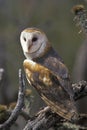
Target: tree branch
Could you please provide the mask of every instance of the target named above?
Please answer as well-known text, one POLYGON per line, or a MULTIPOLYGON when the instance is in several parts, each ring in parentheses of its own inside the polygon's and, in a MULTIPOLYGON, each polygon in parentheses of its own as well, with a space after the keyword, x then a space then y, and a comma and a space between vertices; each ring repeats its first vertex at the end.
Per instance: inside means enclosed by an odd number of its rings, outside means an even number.
POLYGON ((7 129, 11 126, 12 126, 14 122, 15 122, 18 117, 20 113, 22 108, 23 108, 24 104, 24 97, 25 93, 24 95, 25 91, 25 85, 22 73, 21 74, 21 70, 19 70, 19 87, 18 100, 16 105, 10 116, 7 121, 6 121, 2 124, 0 125, 0 129, 3 130, 3 129, 7 129))

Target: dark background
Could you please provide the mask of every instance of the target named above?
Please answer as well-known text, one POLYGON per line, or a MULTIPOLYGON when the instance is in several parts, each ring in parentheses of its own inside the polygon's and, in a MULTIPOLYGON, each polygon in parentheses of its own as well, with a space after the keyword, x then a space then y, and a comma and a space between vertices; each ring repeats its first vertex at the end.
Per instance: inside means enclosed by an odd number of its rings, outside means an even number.
MULTIPOLYGON (((75 66, 76 60, 77 62, 76 56, 80 47, 84 42, 84 40, 86 44, 85 36, 82 32, 81 34, 78 33, 80 29, 76 26, 74 20, 73 22, 74 14, 71 13, 71 9, 74 5, 79 4, 84 4, 87 9, 87 1, 83 0, 51 0, 6 0, 0 0, 0 67, 5 68, 6 78, 3 89, 0 90, 1 94, 0 95, 0 103, 3 104, 7 104, 15 100, 16 98, 17 93, 18 89, 18 72, 19 68, 23 69, 22 65, 23 61, 25 58, 23 55, 22 49, 20 43, 20 34, 22 30, 28 27, 37 27, 41 29, 47 34, 48 38, 52 44, 52 46, 56 49, 63 59, 69 70, 71 76, 72 82, 75 82, 79 80, 85 80, 85 78, 83 77, 78 79, 77 70, 75 72, 75 66)), ((42 101, 41 101, 38 96, 37 99, 35 96, 35 104, 36 102, 34 109, 36 109, 41 106, 40 105, 40 100, 42 106, 42 101)), ((33 96, 37 95, 34 91, 33 96)), ((81 110, 83 109, 82 105, 80 105, 81 110)), ((77 69, 79 70, 78 66, 77 69)))

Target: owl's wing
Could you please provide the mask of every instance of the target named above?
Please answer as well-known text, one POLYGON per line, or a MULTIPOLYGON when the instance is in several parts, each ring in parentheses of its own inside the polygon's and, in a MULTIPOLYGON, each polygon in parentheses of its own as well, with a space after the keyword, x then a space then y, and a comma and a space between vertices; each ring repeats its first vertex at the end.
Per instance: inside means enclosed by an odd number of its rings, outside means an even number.
POLYGON ((62 81, 61 77, 52 72, 51 70, 45 67, 30 60, 24 60, 24 63, 23 63, 26 75, 27 78, 30 84, 34 87, 35 87, 38 92, 43 100, 44 100, 47 105, 50 106, 51 110, 52 110, 62 117, 66 119, 71 120, 71 119, 74 115, 75 111, 76 112, 73 102, 71 100, 69 95, 61 85, 60 80, 62 83, 62 81))
POLYGON ((64 63, 60 60, 59 61, 58 56, 54 57, 50 56, 52 57, 47 58, 45 61, 44 66, 48 68, 50 70, 51 70, 54 75, 56 75, 56 77, 60 77, 61 80, 60 81, 61 86, 65 88, 64 89, 68 92, 71 97, 73 97, 74 93, 72 88, 70 80, 70 76, 67 68, 64 63))

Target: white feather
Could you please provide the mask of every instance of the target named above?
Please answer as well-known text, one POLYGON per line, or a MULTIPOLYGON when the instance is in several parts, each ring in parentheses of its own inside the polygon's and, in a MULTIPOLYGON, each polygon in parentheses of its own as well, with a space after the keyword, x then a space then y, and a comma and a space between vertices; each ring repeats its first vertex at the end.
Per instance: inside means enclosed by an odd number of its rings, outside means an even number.
POLYGON ((29 64, 34 65, 32 66, 36 65, 36 62, 35 62, 30 59, 25 59, 24 62, 29 62, 29 64))

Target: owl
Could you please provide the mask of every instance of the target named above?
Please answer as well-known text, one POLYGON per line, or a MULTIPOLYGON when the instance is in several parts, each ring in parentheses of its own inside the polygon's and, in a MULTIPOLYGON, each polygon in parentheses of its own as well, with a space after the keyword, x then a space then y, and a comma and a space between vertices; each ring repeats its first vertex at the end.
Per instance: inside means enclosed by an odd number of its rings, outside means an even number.
POLYGON ((71 121, 76 114, 76 108, 74 104, 73 97, 74 93, 72 87, 71 88, 70 78, 67 67, 65 65, 62 59, 59 55, 53 48, 44 32, 39 29, 35 28, 27 28, 21 32, 20 39, 21 44, 23 51, 24 54, 26 58, 23 63, 23 64, 27 79, 30 85, 34 87, 37 91, 45 103, 49 106, 52 111, 56 113, 63 118, 71 121))

